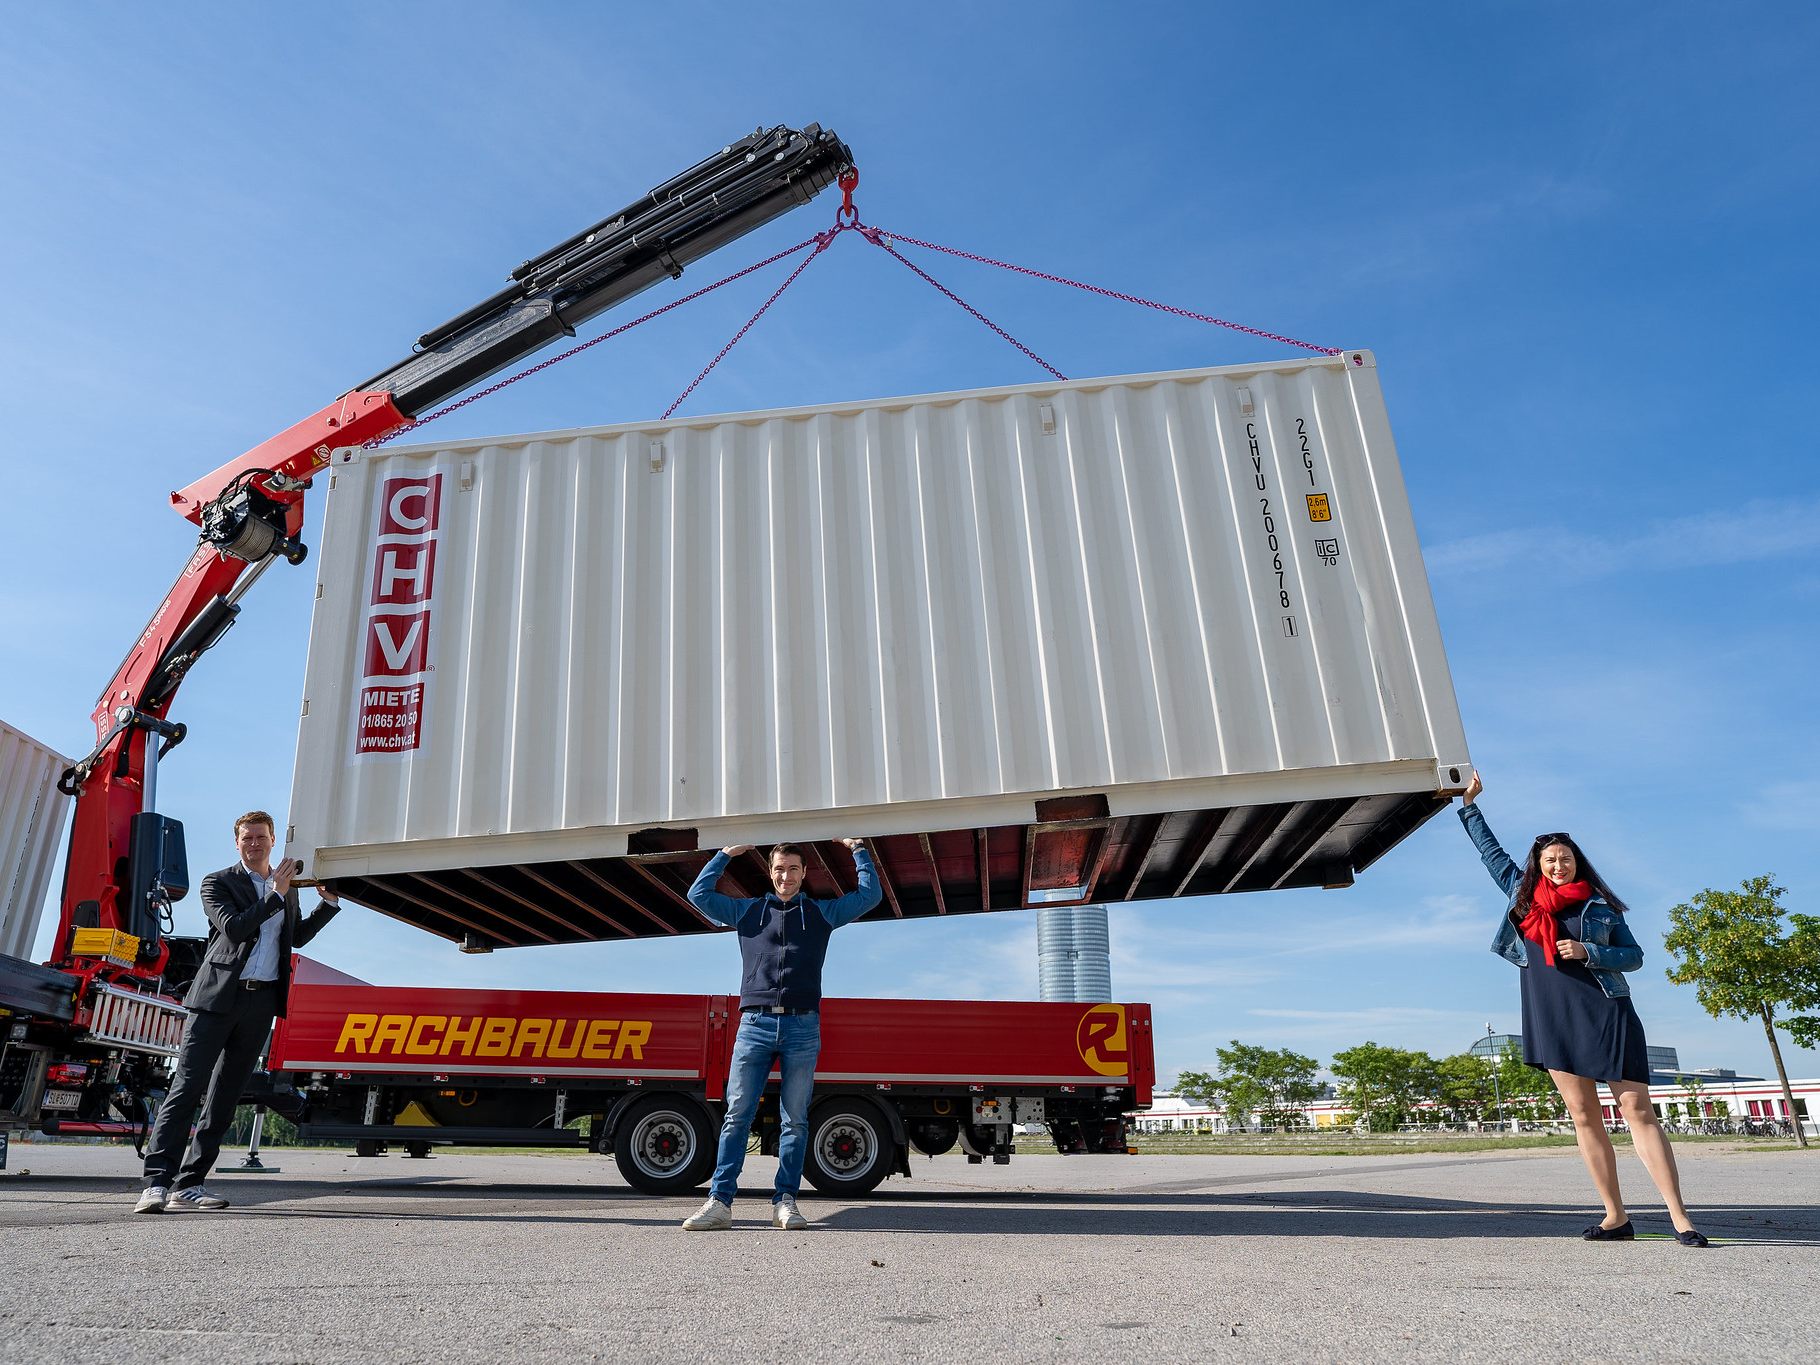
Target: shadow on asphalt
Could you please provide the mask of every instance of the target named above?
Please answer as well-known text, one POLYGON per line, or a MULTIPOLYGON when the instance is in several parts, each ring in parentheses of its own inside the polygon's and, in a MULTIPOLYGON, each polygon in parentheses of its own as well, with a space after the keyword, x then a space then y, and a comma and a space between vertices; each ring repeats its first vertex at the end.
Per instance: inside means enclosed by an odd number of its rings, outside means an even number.
MULTIPOLYGON (((1129 1237, 1185 1236, 1351 1237, 1404 1240, 1571 1237, 1598 1215, 1587 1203, 1490 1203, 1329 1189, 1262 1193, 980 1191, 886 1188, 857 1204, 804 1191, 803 1203, 815 1229, 831 1232, 1129 1237)), ((242 1218, 425 1221, 476 1223, 534 1221, 573 1224, 673 1226, 703 1193, 656 1198, 622 1187, 522 1184, 473 1185, 460 1175, 297 1182, 265 1176, 234 1177, 214 1182, 236 1204, 230 1216, 242 1218), (550 1206, 512 1211, 488 1207, 501 1204, 550 1206), (315 1206, 332 1193, 333 1207, 315 1206), (408 1199, 423 1208, 400 1207, 408 1199)), ((1820 1246, 1820 1206, 1752 1204, 1696 1206, 1698 1226, 1712 1237, 1753 1244, 1820 1246)), ((126 1217, 139 1182, 118 1177, 46 1175, 11 1187, 13 1193, 66 1191, 87 1196, 65 1221, 92 1221, 99 1201, 120 1201, 126 1217)), ((769 1187, 741 1189, 734 1215, 739 1224, 763 1222, 769 1187)), ((1666 1216, 1646 1202, 1635 1216, 1640 1234, 1666 1237, 1673 1230, 1666 1216)))

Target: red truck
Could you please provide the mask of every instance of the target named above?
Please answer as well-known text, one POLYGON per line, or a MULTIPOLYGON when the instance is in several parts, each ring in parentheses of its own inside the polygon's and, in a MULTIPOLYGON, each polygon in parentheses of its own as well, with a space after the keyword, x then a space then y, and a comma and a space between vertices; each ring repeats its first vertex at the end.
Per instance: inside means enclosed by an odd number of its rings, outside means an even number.
MULTIPOLYGON (((643 1192, 668 1195, 695 1188, 711 1174, 736 1021, 737 996, 373 987, 299 957, 287 1018, 278 1021, 268 1064, 306 1099, 302 1136, 352 1142, 361 1155, 378 1155, 393 1143, 420 1157, 436 1144, 582 1148, 613 1155, 626 1181, 643 1192)), ((1009 1161, 1017 1128, 1040 1123, 1062 1152, 1126 1152, 1125 1114, 1150 1105, 1155 1078, 1150 1009, 1142 1004, 826 999, 805 1174, 822 1192, 863 1195, 893 1172, 908 1176, 911 1149, 933 1157, 960 1146, 970 1161, 1009 1161)), ((763 1153, 776 1154, 779 1128, 775 1080, 754 1126, 763 1153)))

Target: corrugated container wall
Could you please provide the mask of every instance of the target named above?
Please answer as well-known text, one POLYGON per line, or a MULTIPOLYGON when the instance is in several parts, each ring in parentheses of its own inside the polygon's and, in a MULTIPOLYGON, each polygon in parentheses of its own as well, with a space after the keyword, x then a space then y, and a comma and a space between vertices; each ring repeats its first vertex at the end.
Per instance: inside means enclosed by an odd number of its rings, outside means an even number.
MULTIPOLYGON (((852 875, 835 836, 871 836, 889 881, 880 917, 1288 885, 1341 884, 1439 808, 1439 790, 1460 787, 1467 751, 1371 355, 1354 352, 1284 363, 1070 382, 335 455, 300 731, 290 846, 369 903, 449 936, 525 944, 704 929, 681 899, 703 848, 786 838, 817 842, 810 884, 829 891, 852 875)), ((734 886, 761 886, 757 864, 733 872, 734 886)))
POLYGON ((0 954, 25 959, 31 955, 71 799, 57 790, 57 778, 72 762, 0 720, 0 954))

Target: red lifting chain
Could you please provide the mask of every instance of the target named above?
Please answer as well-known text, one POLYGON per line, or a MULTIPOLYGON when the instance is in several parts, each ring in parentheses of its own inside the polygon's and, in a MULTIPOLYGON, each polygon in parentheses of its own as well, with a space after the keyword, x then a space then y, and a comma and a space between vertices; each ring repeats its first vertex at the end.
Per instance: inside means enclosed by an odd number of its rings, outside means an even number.
POLYGON ((529 367, 367 444, 379 445, 490 394, 780 260, 813 246, 812 250, 662 414, 667 419, 809 266, 842 234, 851 230, 881 249, 1056 378, 1065 379, 1063 373, 896 249, 897 243, 943 253, 1197 321, 1212 324, 1319 353, 1338 355, 1340 351, 1193 311, 866 225, 860 219, 853 195, 859 183, 858 169, 849 167, 836 180, 843 194, 833 227, 594 338, 529 367))

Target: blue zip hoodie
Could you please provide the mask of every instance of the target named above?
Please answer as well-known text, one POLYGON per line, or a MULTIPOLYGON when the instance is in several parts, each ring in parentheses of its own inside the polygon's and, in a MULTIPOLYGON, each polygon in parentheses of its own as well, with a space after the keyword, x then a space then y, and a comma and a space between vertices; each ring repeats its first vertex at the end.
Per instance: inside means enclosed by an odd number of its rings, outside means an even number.
POLYGON ((759 898, 739 899, 714 890, 730 859, 718 851, 703 868, 688 893, 689 902, 711 920, 738 930, 743 963, 741 1008, 779 1006, 793 1010, 818 1010, 822 994, 822 972, 830 933, 878 905, 881 895, 870 854, 863 846, 853 851, 858 879, 857 889, 834 900, 820 901, 800 892, 786 904, 773 891, 759 898))

